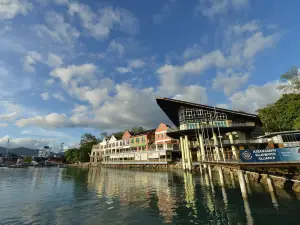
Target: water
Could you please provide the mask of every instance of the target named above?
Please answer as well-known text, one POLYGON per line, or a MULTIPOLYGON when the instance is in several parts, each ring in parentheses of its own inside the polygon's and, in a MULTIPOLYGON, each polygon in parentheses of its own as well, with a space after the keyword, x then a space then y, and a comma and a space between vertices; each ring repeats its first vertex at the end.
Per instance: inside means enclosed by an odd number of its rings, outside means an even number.
POLYGON ((213 175, 214 180, 203 179, 198 173, 194 174, 179 172, 153 172, 122 170, 98 168, 85 169, 69 168, 32 168, 18 169, 0 168, 0 224, 99 224, 103 225, 114 224, 130 225, 185 224, 300 224, 300 196, 277 188, 276 202, 272 202, 271 197, 264 185, 251 183, 250 186, 249 201, 244 201, 241 196, 237 178, 233 183, 229 176, 225 176, 226 188, 220 187, 217 173, 213 175))

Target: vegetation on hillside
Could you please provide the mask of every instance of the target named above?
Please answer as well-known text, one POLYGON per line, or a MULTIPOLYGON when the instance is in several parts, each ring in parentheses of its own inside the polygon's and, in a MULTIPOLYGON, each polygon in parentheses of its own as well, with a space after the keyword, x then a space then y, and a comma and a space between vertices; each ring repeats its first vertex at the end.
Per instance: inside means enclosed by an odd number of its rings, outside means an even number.
POLYGON ((297 68, 293 66, 293 68, 281 76, 282 80, 286 81, 285 84, 279 85, 278 88, 286 93, 277 101, 273 104, 268 105, 264 108, 258 110, 258 114, 263 124, 264 132, 273 132, 300 129, 300 74, 297 68))

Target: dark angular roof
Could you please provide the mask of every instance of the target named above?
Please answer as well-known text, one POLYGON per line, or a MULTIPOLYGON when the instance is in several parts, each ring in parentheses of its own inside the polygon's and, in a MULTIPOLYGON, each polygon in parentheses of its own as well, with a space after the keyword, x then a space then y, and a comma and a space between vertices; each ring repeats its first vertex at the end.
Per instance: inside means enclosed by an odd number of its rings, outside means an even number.
POLYGON ((255 120, 260 121, 258 115, 244 112, 227 109, 220 108, 211 106, 205 105, 189 102, 173 99, 167 98, 162 98, 158 97, 157 96, 156 101, 159 106, 165 113, 174 124, 175 126, 179 126, 179 121, 178 112, 181 107, 192 108, 199 108, 207 110, 216 110, 216 111, 225 113, 237 117, 252 118, 252 120, 255 120))

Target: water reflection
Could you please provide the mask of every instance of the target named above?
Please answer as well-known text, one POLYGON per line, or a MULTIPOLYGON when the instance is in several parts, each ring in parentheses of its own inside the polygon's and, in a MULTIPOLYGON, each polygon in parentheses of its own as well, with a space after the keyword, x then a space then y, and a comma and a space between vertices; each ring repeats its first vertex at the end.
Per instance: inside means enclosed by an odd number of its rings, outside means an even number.
POLYGON ((19 170, 7 169, 1 169, 0 176, 0 202, 6 207, 0 207, 1 223, 6 224, 121 224, 151 225, 162 224, 266 224, 298 224, 298 211, 300 204, 299 198, 295 193, 291 194, 281 190, 269 192, 268 186, 250 182, 252 194, 248 196, 248 200, 242 198, 238 180, 229 173, 220 174, 220 171, 211 171, 210 175, 207 167, 202 169, 202 177, 200 173, 176 172, 150 172, 134 170, 122 170, 103 168, 80 169, 74 168, 61 169, 55 168, 32 168, 19 170))

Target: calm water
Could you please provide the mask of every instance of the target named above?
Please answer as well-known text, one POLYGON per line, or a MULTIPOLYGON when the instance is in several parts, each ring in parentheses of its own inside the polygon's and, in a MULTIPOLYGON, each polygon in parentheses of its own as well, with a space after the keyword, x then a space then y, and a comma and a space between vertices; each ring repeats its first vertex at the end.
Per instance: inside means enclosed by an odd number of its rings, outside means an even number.
POLYGON ((277 189, 277 199, 273 204, 270 195, 266 190, 265 186, 257 184, 250 184, 251 193, 248 202, 243 201, 237 181, 232 182, 229 177, 225 176, 226 188, 219 187, 218 177, 216 173, 212 183, 207 179, 202 179, 200 175, 181 172, 173 173, 169 172, 147 172, 99 168, 85 169, 68 168, 64 169, 56 168, 42 168, 16 169, 0 168, 0 224, 99 224, 103 225, 114 224, 131 224, 143 225, 170 224, 300 224, 300 197, 277 189))

